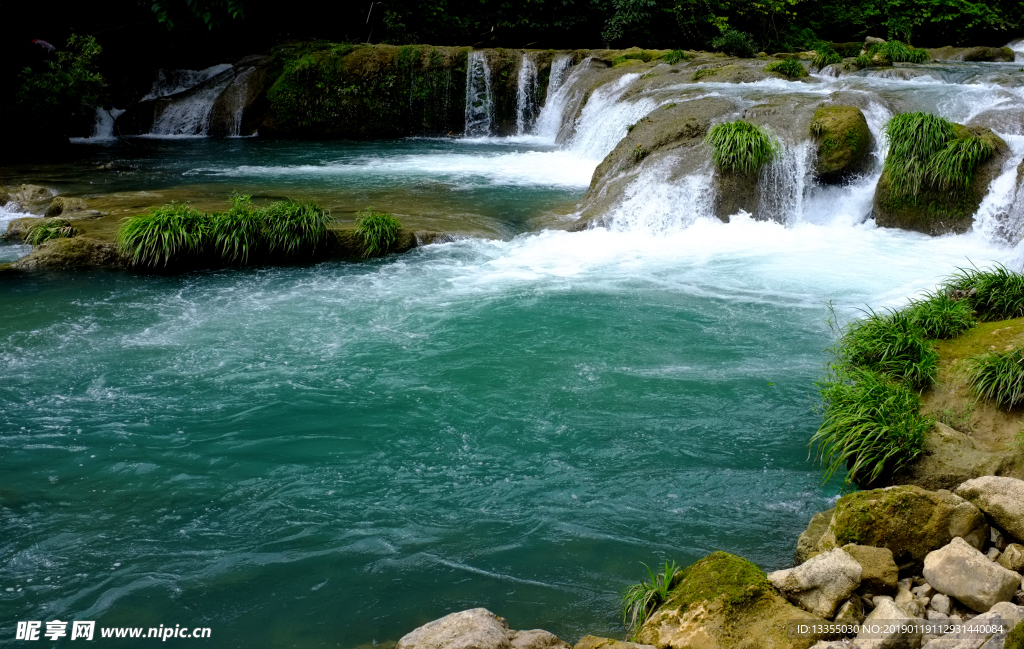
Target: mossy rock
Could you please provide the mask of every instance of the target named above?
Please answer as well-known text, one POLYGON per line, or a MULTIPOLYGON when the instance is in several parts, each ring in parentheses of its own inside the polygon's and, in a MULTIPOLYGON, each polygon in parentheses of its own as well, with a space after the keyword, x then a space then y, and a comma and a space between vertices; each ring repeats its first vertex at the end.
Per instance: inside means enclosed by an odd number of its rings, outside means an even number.
POLYGON ((988 538, 989 526, 980 510, 969 502, 946 491, 931 492, 916 486, 907 485, 857 492, 845 496, 838 501, 828 530, 817 543, 816 551, 823 552, 851 544, 888 548, 901 570, 918 567, 928 553, 945 546, 957 535, 980 549, 988 538))
POLYGON ((49 240, 36 247, 31 253, 12 264, 12 269, 24 271, 99 268, 115 268, 123 266, 114 243, 101 242, 90 238, 77 236, 75 237, 49 240))
POLYGON ((917 196, 899 196, 894 193, 888 170, 883 172, 875 190, 873 205, 876 224, 880 226, 912 230, 932 235, 966 232, 973 225, 973 217, 987 193, 991 181, 998 176, 1009 155, 1009 149, 1005 141, 986 127, 966 127, 955 123, 955 138, 978 137, 990 144, 994 152, 990 158, 978 166, 966 191, 957 192, 927 187, 921 189, 917 196))
POLYGON ((1007 637, 1005 642, 1004 649, 1024 649, 1024 621, 1017 624, 1007 637))
POLYGON ((975 47, 961 48, 946 46, 946 47, 930 49, 928 54, 932 60, 941 61, 997 62, 1014 62, 1016 53, 1009 47, 975 47))
POLYGON ((797 622, 819 624, 824 620, 789 603, 769 583, 764 572, 752 563, 740 557, 723 552, 714 552, 684 571, 667 599, 644 624, 635 640, 662 649, 681 649, 694 647, 722 649, 805 649, 818 641, 818 637, 788 638, 787 625, 797 622))
POLYGON ((3 235, 4 239, 19 241, 23 241, 32 227, 38 223, 42 223, 45 219, 41 217, 23 217, 11 220, 8 224, 7 229, 3 235))
POLYGON ((705 80, 720 83, 750 83, 770 78, 777 78, 777 75, 766 72, 763 67, 756 67, 735 63, 730 63, 722 65, 695 71, 693 81, 700 81, 705 80))
POLYGON ((938 421, 925 441, 923 452, 912 462, 890 477, 891 484, 913 484, 929 490, 946 489, 951 490, 967 480, 987 475, 1018 476, 1023 464, 1020 451, 992 451, 973 438, 938 421))
POLYGON ((831 509, 826 511, 815 513, 804 532, 798 538, 795 560, 796 565, 801 564, 820 553, 816 549, 817 544, 823 535, 828 531, 832 516, 835 510, 831 509))
MULTIPOLYGON (((366 248, 364 241, 354 228, 332 230, 334 236, 329 238, 324 254, 329 258, 352 259, 363 259, 366 248)), ((417 234, 410 230, 399 229, 395 243, 388 249, 387 254, 395 253, 399 254, 411 250, 419 245, 417 234)))
POLYGON ((815 113, 810 129, 816 145, 816 176, 820 182, 829 183, 842 182, 852 175, 864 171, 870 149, 871 135, 865 118, 861 110, 855 106, 833 105, 820 107, 815 113))

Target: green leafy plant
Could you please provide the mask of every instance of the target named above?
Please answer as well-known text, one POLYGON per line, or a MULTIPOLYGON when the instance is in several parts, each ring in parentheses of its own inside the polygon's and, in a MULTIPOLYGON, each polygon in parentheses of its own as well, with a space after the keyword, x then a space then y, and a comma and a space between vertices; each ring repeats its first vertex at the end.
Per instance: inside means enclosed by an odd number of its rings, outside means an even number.
POLYGON ((945 289, 954 297, 965 301, 970 304, 982 320, 989 321, 1010 319, 1024 316, 1024 275, 1010 270, 998 263, 994 267, 982 270, 977 268, 961 269, 946 282, 945 289))
POLYGON ((674 65, 680 61, 687 60, 692 57, 688 53, 679 49, 671 51, 664 56, 664 60, 670 65, 674 65))
POLYGON ((863 54, 857 56, 852 63, 852 66, 860 69, 864 69, 872 66, 873 64, 872 59, 868 56, 863 54))
POLYGON ((789 78, 798 78, 808 76, 808 72, 798 60, 793 58, 789 58, 780 61, 776 61, 767 65, 765 69, 770 72, 777 72, 789 78))
POLYGON ((928 165, 932 158, 955 137, 955 127, 949 120, 923 112, 899 114, 890 119, 884 128, 890 147, 885 163, 885 170, 892 185, 894 196, 917 196, 928 179, 928 165))
POLYGON ((867 55, 870 59, 877 55, 880 58, 893 63, 899 62, 922 63, 930 62, 930 58, 926 50, 911 47, 897 40, 891 40, 884 43, 872 45, 867 51, 867 55))
POLYGON ((878 312, 868 311, 866 318, 849 324, 834 350, 840 365, 852 368, 860 368, 885 374, 894 379, 904 382, 912 389, 922 389, 928 387, 933 381, 937 371, 938 354, 927 339, 924 331, 908 313, 899 311, 878 312))
POLYGON ((117 232, 116 242, 119 252, 132 266, 154 268, 162 265, 167 266, 171 261, 203 253, 210 239, 210 216, 185 204, 173 203, 154 209, 147 214, 126 219, 117 232))
POLYGON ((670 562, 666 561, 660 573, 655 573, 646 564, 642 564, 647 569, 649 580, 631 586, 624 592, 622 600, 622 610, 623 622, 629 632, 631 637, 635 635, 643 624, 660 605, 666 601, 677 577, 684 571, 674 561, 670 562))
POLYGON ((215 247, 224 260, 233 263, 248 264, 251 256, 258 256, 265 248, 266 232, 264 216, 262 212, 251 204, 251 196, 234 193, 230 199, 232 206, 228 212, 215 214, 210 217, 210 233, 215 247))
POLYGON ((268 246, 271 253, 280 252, 287 257, 302 252, 312 252, 325 243, 328 233, 328 226, 331 221, 330 212, 320 208, 313 202, 282 201, 270 204, 263 209, 263 216, 267 230, 268 246))
POLYGON ((946 339, 956 337, 975 326, 974 309, 968 300, 954 298, 950 291, 942 290, 927 294, 925 299, 913 300, 905 310, 906 315, 910 322, 920 328, 924 336, 931 339, 946 339))
POLYGON ((32 226, 27 232, 24 241, 30 245, 37 246, 45 242, 53 239, 68 238, 75 236, 77 231, 68 220, 59 218, 52 218, 43 221, 32 226))
POLYGON ((815 56, 812 61, 811 66, 813 69, 820 70, 830 65, 842 62, 842 58, 829 43, 819 43, 815 50, 815 56))
POLYGON ((741 31, 728 29, 723 32, 721 36, 712 40, 711 45, 715 51, 723 52, 729 55, 744 58, 752 58, 756 56, 758 50, 750 34, 741 31))
POLYGON ((822 464, 826 481, 843 468, 847 469, 847 481, 869 485, 885 473, 897 471, 917 457, 922 452, 926 433, 934 423, 931 419, 920 414, 919 396, 906 386, 878 372, 866 369, 835 366, 829 377, 818 385, 822 399, 822 424, 810 442, 822 464))
POLYGON ((965 137, 952 140, 932 157, 926 168, 926 182, 942 191, 962 192, 968 188, 978 166, 994 155, 994 147, 988 142, 978 137, 965 137))
POLYGON ((990 352, 968 359, 967 376, 969 385, 979 397, 995 401, 1001 406, 1010 409, 1024 404, 1024 349, 1015 349, 1007 352, 990 352))
POLYGON ((766 129, 741 120, 731 122, 721 123, 711 128, 703 142, 712 147, 712 157, 715 164, 720 170, 733 173, 750 174, 757 173, 762 166, 778 158, 781 154, 781 143, 766 129))
POLYGON ((22 119, 39 127, 65 134, 76 123, 90 119, 94 113, 94 107, 99 101, 104 82, 99 70, 98 60, 102 49, 93 36, 83 36, 73 33, 68 39, 65 47, 57 52, 55 56, 46 61, 43 69, 24 68, 20 75, 20 84, 13 96, 16 109, 21 115, 22 119))
POLYGON ((368 209, 359 213, 356 223, 356 235, 362 238, 364 245, 363 257, 381 256, 387 253, 390 248, 396 241, 401 224, 392 214, 382 213, 368 209))

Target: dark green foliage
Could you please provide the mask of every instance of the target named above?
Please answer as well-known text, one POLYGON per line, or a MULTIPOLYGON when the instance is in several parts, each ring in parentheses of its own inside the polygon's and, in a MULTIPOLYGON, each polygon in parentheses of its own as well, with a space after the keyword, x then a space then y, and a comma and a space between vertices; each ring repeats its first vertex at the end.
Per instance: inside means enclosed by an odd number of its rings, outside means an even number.
POLYGON ((622 599, 622 609, 623 623, 631 637, 635 635, 643 624, 660 605, 666 601, 673 586, 682 570, 674 561, 670 562, 666 561, 660 573, 654 573, 646 564, 642 564, 647 569, 649 580, 630 586, 624 593, 622 599))
POLYGON ((808 76, 808 72, 800 62, 794 58, 788 58, 783 60, 774 62, 767 65, 765 69, 770 72, 777 72, 789 78, 798 78, 808 76))
POLYGON ((243 265, 249 264, 250 256, 259 256, 265 243, 265 226, 263 214, 251 204, 251 196, 233 194, 231 199, 232 206, 230 210, 224 213, 215 214, 210 217, 210 233, 214 244, 220 256, 226 261, 243 265))
POLYGON ((1002 407, 1011 409, 1024 403, 1024 349, 1015 349, 1007 352, 991 352, 969 359, 967 372, 969 385, 979 397, 996 401, 1002 407))
POLYGON ((752 174, 758 172, 762 166, 778 158, 781 153, 781 143, 766 129, 741 120, 737 121, 717 124, 711 128, 704 141, 713 148, 713 161, 720 170, 731 173, 752 174))
POLYGON ((922 329, 907 311, 890 311, 881 313, 869 311, 866 318, 852 323, 839 340, 835 353, 839 365, 852 368, 861 368, 885 374, 908 385, 911 389, 920 390, 930 386, 936 374, 938 355, 922 329))
POLYGON ((743 58, 752 58, 756 56, 758 50, 750 34, 732 29, 728 29, 719 37, 714 39, 711 43, 713 50, 723 52, 731 56, 735 56, 743 58))
POLYGON ((392 214, 382 213, 367 209, 360 213, 356 222, 356 234, 364 241, 364 257, 383 256, 397 240, 398 233, 401 228, 401 224, 392 214))
POLYGON ((872 66, 872 61, 870 57, 862 54, 863 55, 858 55, 852 63, 853 66, 862 69, 872 66))
POLYGON ((331 221, 330 212, 320 208, 313 202, 305 203, 293 201, 274 202, 262 210, 267 230, 268 247, 271 254, 277 253, 289 256, 301 253, 313 252, 325 242, 328 232, 328 225, 331 221))
POLYGON ((823 422, 811 441, 824 467, 826 480, 846 467, 848 481, 868 485, 885 473, 895 472, 916 458, 923 449, 925 435, 934 423, 931 419, 921 416, 919 397, 908 387, 880 373, 865 368, 834 367, 830 376, 819 384, 822 400, 823 422))
POLYGON ((682 50, 677 49, 671 51, 664 56, 664 60, 670 65, 673 65, 681 61, 691 58, 689 54, 682 50))
POLYGON ((822 42, 816 48, 816 53, 811 65, 813 69, 820 70, 830 65, 842 62, 842 58, 830 44, 822 42))
POLYGON ((116 242, 120 253, 132 266, 154 268, 201 254, 210 242, 210 216, 187 205, 173 202, 160 208, 155 208, 147 214, 126 219, 117 233, 116 242))
POLYGON ((25 235, 25 242, 31 245, 36 246, 52 239, 69 238, 74 236, 78 233, 68 220, 59 218, 52 218, 43 221, 32 226, 25 235))
POLYGON ((74 130, 75 126, 84 122, 91 123, 95 106, 99 101, 104 81, 99 71, 98 60, 101 49, 94 37, 72 34, 68 39, 66 46, 45 62, 43 69, 24 68, 20 74, 18 86, 13 98, 14 104, 13 108, 19 122, 50 131, 46 135, 67 135, 74 130))
POLYGON ((956 337, 972 328, 976 322, 970 301, 953 297, 950 291, 941 290, 935 293, 930 293, 924 300, 915 300, 904 310, 909 321, 921 329, 924 336, 930 339, 947 339, 956 337))
POLYGON ((1004 649, 1024 649, 1024 621, 1021 621, 1014 627, 1007 637, 1005 642, 1004 649))
POLYGON ((978 314, 979 318, 985 321, 994 321, 1015 318, 1024 316, 1024 275, 1010 270, 998 263, 994 268, 982 270, 975 268, 959 270, 947 283, 945 287, 952 295, 969 303, 978 314))

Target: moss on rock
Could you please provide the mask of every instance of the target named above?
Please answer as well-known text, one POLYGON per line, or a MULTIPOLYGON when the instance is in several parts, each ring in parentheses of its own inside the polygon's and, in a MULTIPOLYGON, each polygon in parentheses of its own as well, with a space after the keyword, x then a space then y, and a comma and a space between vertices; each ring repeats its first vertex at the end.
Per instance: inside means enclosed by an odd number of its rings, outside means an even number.
POLYGON ((25 271, 34 270, 52 270, 94 268, 108 268, 121 267, 122 263, 114 244, 83 237, 74 237, 48 240, 37 247, 31 253, 11 265, 13 269, 25 271))
POLYGON ((820 553, 815 549, 822 536, 828 531, 832 516, 835 510, 831 509, 826 511, 815 513, 804 532, 798 538, 795 560, 795 564, 801 564, 820 553))
POLYGON ((685 570, 666 601, 644 624, 637 635, 637 641, 663 649, 680 649, 692 647, 731 649, 803 649, 814 644, 818 637, 788 638, 787 624, 794 622, 822 623, 822 619, 794 606, 781 597, 768 581, 765 573, 752 563, 740 557, 723 552, 714 552, 685 570))
POLYGON ((1004 649, 1024 649, 1024 621, 1022 621, 1016 625, 1006 638, 1004 649))
POLYGON ((827 183, 841 182, 856 173, 863 171, 870 147, 871 135, 865 117, 860 109, 854 106, 832 105, 820 107, 815 113, 810 127, 816 146, 816 174, 819 181, 827 183))
POLYGON ((898 486, 853 493, 845 496, 838 501, 828 530, 819 540, 816 550, 822 552, 852 544, 886 548, 893 552, 894 559, 901 570, 920 565, 928 553, 945 545, 958 536, 980 548, 988 538, 989 528, 984 516, 977 507, 963 499, 948 492, 931 492, 916 486, 898 486))

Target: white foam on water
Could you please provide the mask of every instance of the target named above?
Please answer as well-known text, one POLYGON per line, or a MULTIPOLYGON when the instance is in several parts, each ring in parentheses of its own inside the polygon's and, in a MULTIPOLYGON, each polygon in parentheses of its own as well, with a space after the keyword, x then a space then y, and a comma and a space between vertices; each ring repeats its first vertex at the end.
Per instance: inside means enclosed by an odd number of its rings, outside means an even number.
POLYGON ((1011 153, 997 177, 992 180, 987 193, 974 217, 973 229, 991 240, 1002 241, 1012 245, 1018 244, 1024 237, 1021 223, 1016 219, 1015 198, 1018 203, 1022 198, 1017 188, 1017 169, 1024 156, 1024 136, 1001 134, 1010 147, 1011 153))
POLYGON ((69 138, 73 143, 97 143, 106 142, 117 139, 114 133, 114 127, 116 119, 126 112, 124 109, 113 108, 108 110, 102 107, 96 107, 96 115, 94 119, 93 133, 88 137, 81 137, 69 138))

